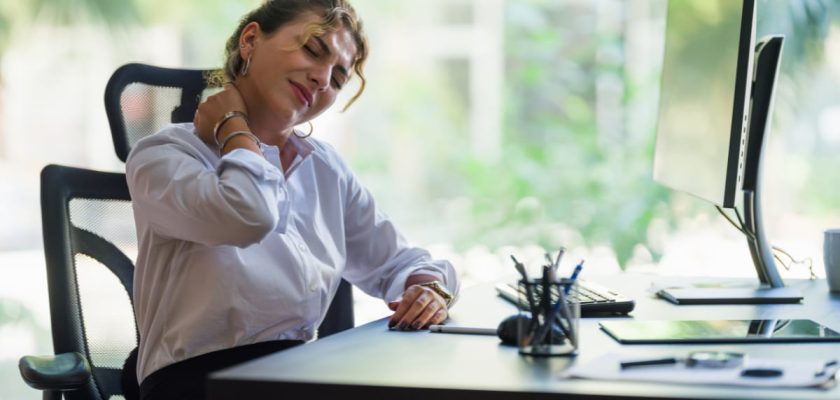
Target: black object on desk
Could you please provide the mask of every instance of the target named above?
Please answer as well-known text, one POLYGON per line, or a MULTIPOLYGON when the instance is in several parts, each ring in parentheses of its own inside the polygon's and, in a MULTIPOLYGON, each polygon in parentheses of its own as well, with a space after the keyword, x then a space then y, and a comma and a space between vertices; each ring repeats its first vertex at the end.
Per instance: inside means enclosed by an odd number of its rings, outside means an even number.
POLYGON ((762 378, 773 378, 778 377, 783 375, 783 371, 779 369, 763 368, 752 368, 748 369, 744 369, 741 373, 741 376, 745 377, 762 378))

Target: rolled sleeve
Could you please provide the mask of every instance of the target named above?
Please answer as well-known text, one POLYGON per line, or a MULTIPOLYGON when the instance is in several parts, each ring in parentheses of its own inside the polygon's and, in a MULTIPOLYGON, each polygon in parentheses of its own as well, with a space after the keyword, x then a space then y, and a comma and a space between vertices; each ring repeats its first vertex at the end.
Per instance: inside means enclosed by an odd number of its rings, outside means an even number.
MULTIPOLYGON (((448 261, 442 260, 430 260, 423 263, 406 268, 399 272, 392 281, 385 293, 384 300, 391 301, 395 300, 401 296, 405 290, 405 284, 410 276, 423 274, 435 276, 449 291, 457 299, 459 291, 459 282, 454 269, 448 261)), ((454 299, 450 305, 454 303, 454 299)))
POLYGON ((433 260, 428 252, 421 248, 409 246, 406 240, 387 216, 377 210, 375 201, 367 190, 350 177, 345 217, 345 232, 347 244, 347 268, 345 272, 345 278, 370 295, 389 301, 396 299, 403 294, 406 280, 412 275, 422 273, 434 274, 454 294, 458 294, 459 286, 456 272, 449 262, 441 260, 433 260))

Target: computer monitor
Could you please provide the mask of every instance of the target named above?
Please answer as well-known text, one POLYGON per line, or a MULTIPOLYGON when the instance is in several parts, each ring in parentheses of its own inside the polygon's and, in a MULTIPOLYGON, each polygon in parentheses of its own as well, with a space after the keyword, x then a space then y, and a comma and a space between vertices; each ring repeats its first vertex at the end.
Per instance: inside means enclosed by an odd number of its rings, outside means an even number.
POLYGON ((766 303, 797 302, 802 299, 798 292, 784 287, 763 232, 759 192, 761 156, 773 103, 773 93, 784 37, 774 36, 763 39, 756 45, 755 0, 669 0, 667 13, 665 44, 654 166, 654 180, 671 188, 691 194, 724 208, 734 208, 742 200, 745 217, 739 228, 745 232, 760 283, 750 288, 700 289, 692 288, 665 290, 659 294, 676 303, 766 303))

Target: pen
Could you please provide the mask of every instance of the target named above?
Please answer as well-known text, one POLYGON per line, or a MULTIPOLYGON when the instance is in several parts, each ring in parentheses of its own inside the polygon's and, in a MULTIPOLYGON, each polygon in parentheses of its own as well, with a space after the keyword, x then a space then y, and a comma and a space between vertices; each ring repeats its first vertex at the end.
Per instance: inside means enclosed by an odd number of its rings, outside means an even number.
POLYGON ((560 261, 562 258, 565 252, 565 248, 561 247, 558 251, 558 253, 553 263, 553 267, 555 270, 559 267, 560 261))
MULTIPOLYGON (((571 289, 578 277, 583 267, 584 260, 581 261, 575 268, 572 274, 564 284, 563 294, 568 296, 571 289)), ((560 309, 562 302, 558 301, 553 308, 553 312, 557 313, 560 309)))
POLYGON ((778 377, 783 375, 783 371, 781 369, 769 368, 751 368, 742 370, 740 375, 743 377, 758 378, 773 378, 778 377))
POLYGON ((528 277, 527 272, 525 269, 524 265, 515 258, 515 256, 511 255, 510 256, 514 263, 515 268, 520 274, 522 278, 522 280, 527 282, 529 278, 528 277))
POLYGON ((630 368, 647 366, 662 365, 666 365, 675 364, 679 362, 678 358, 670 357, 669 358, 653 359, 647 360, 633 361, 621 362, 620 365, 621 369, 626 369, 630 368))
POLYGON ((569 308, 569 304, 566 299, 565 289, 563 292, 559 294, 558 302, 555 306, 555 313, 560 313, 560 324, 566 333, 567 338, 573 343, 576 343, 576 335, 574 323, 574 316, 569 308))
POLYGON ((565 294, 567 294, 568 295, 570 291, 572 286, 577 279, 583 267, 584 261, 585 260, 581 260, 576 266, 571 275, 569 279, 569 283, 565 286, 564 290, 565 294))
POLYGON ((549 262, 547 263, 553 267, 554 263, 554 261, 550 255, 549 253, 544 253, 545 259, 549 262))
MULTIPOLYGON (((542 344, 546 335, 551 328, 554 322, 554 315, 552 312, 555 308, 552 302, 551 295, 551 286, 555 281, 554 271, 552 265, 545 265, 543 269, 542 279, 541 283, 542 287, 541 292, 541 300, 540 307, 543 317, 543 326, 539 327, 535 339, 537 344, 542 344)), ((534 319, 538 321, 539 317, 534 319)))
POLYGON ((525 286, 528 306, 532 315, 536 315, 537 312, 536 301, 533 294, 527 272, 523 264, 512 255, 510 255, 516 269, 522 277, 522 281, 525 286))
POLYGON ((497 329, 493 328, 464 327, 460 326, 434 325, 430 325, 429 328, 430 332, 441 333, 465 334, 486 335, 497 336, 497 329))
MULTIPOLYGON (((553 323, 553 316, 559 312, 561 316, 560 323, 570 341, 575 341, 574 322, 566 298, 569 294, 583 267, 584 260, 581 261, 575 268, 572 274, 564 284, 563 291, 559 293, 558 301, 553 306, 551 311, 552 321, 553 323), (566 325, 562 323, 566 321, 566 325)), ((558 261, 562 254, 562 248, 560 253, 558 255, 558 261)))
POLYGON ((542 309, 543 315, 547 317, 551 311, 552 307, 551 298, 551 293, 550 280, 552 269, 551 271, 551 266, 543 266, 541 285, 542 285, 541 292, 541 299, 540 308, 542 309))

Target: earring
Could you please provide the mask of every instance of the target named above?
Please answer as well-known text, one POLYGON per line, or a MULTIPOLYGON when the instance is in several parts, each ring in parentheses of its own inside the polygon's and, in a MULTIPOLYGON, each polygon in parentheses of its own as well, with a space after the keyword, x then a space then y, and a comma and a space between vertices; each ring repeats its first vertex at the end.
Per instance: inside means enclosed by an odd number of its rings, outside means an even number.
POLYGON ((252 56, 253 55, 249 55, 242 68, 240 72, 240 76, 245 77, 247 74, 249 69, 252 56))
POLYGON ((304 135, 300 135, 297 130, 294 130, 294 133, 298 138, 303 139, 307 138, 311 136, 314 130, 314 127, 310 120, 306 122, 308 123, 310 128, 308 133, 304 135))

